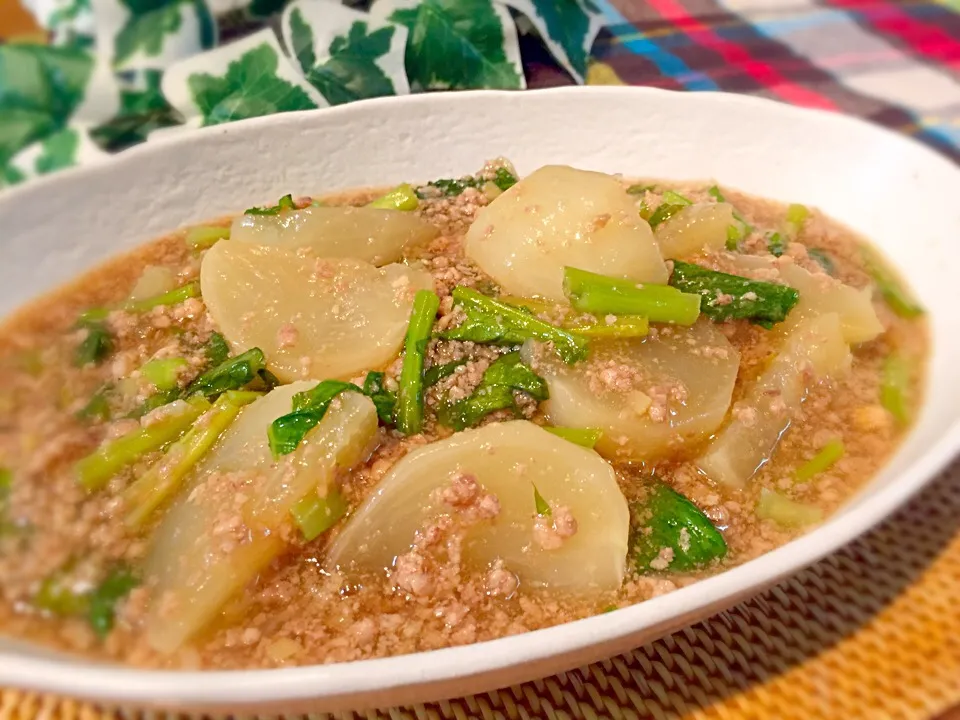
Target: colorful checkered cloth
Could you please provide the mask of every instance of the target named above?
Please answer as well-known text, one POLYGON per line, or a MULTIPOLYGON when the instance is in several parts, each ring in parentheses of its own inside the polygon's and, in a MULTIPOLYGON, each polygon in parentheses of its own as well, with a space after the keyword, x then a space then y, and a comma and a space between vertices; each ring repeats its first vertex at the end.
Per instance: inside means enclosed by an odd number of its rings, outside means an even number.
MULTIPOLYGON (((594 63, 588 82, 642 85, 679 90, 729 91, 762 96, 792 104, 843 112, 864 118, 911 135, 960 161, 960 3, 912 2, 845 0, 594 0, 608 20, 593 49, 594 63)), ((566 78, 533 58, 526 72, 531 88, 563 83, 566 78)))

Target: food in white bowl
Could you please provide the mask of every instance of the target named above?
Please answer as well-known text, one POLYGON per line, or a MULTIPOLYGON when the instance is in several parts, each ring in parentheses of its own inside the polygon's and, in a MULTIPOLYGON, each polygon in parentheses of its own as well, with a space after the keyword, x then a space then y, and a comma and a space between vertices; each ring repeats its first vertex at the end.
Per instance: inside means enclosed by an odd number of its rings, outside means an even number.
POLYGON ((403 185, 322 194, 305 185, 231 216, 187 227, 110 261, 19 311, 5 326, 8 424, 2 448, 8 484, 0 557, 6 633, 93 659, 161 670, 251 670, 337 663, 334 672, 378 658, 435 650, 482 653, 518 635, 585 618, 602 625, 675 593, 678 599, 738 572, 826 521, 872 481, 920 417, 928 349, 926 313, 879 249, 821 210, 816 197, 766 199, 734 189, 721 172, 661 180, 655 167, 609 167, 601 174, 552 157, 517 167, 500 157, 458 180, 431 180, 413 163, 395 165, 403 185))

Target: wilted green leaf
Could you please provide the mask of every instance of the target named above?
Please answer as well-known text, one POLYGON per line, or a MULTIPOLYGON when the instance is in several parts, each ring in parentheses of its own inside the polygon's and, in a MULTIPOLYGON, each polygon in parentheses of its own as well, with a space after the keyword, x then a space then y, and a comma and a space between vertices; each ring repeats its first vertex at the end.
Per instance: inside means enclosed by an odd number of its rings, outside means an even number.
POLYGON ((494 88, 514 89, 524 87, 524 81, 520 67, 515 28, 507 10, 489 0, 423 0, 414 7, 398 7, 389 0, 380 0, 386 6, 393 5, 388 18, 408 28, 409 34, 406 49, 406 71, 413 89, 494 88))
POLYGON ((117 77, 121 84, 120 97, 121 108, 116 116, 91 131, 92 137, 105 149, 116 151, 146 140, 147 136, 155 130, 176 125, 182 123, 182 117, 167 101, 160 89, 162 70, 147 69, 139 71, 128 71, 117 77))

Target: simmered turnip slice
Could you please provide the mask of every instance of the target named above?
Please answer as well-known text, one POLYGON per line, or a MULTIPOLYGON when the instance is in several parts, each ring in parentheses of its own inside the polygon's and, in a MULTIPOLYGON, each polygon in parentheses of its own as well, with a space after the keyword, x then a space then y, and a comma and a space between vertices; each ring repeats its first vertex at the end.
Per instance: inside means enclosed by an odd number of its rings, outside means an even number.
POLYGON ((546 166, 520 181, 479 212, 467 234, 466 253, 483 270, 499 283, 506 294, 563 301, 562 283, 564 265, 643 282, 666 283, 668 274, 649 226, 640 218, 633 199, 616 179, 608 175, 561 166, 546 166))
MULTIPOLYGON (((701 321, 689 328, 661 328, 656 337, 592 343, 589 361, 567 367, 540 352, 534 368, 547 380, 550 397, 543 407, 551 423, 557 426, 600 429, 604 432, 596 446, 597 451, 609 458, 619 460, 650 460, 659 458, 683 446, 704 439, 721 424, 729 406, 739 366, 739 353, 711 322, 701 321)), ((532 361, 532 347, 526 346, 522 352, 532 361)))
POLYGON ((361 371, 386 365, 396 356, 402 344, 416 290, 433 288, 432 277, 423 270, 395 264, 380 268, 352 259, 320 259, 291 250, 231 242, 216 243, 205 255, 201 268, 201 289, 211 315, 236 353, 257 346, 265 353, 268 368, 282 380, 348 378, 361 371))
POLYGON ((251 581, 285 546, 284 537, 290 537, 291 510, 298 501, 314 493, 321 498, 336 491, 336 475, 368 457, 377 436, 377 413, 370 399, 357 393, 343 393, 330 406, 325 416, 295 451, 274 463, 270 456, 265 428, 278 416, 289 412, 293 393, 312 387, 312 382, 281 387, 246 408, 204 463, 189 494, 173 507, 156 530, 144 574, 153 591, 147 625, 148 642, 158 651, 171 652, 215 621, 222 607, 251 581))
POLYGON ((726 203, 704 203, 687 206, 658 226, 655 234, 662 256, 670 259, 683 258, 705 250, 718 250, 724 247, 727 239, 728 229, 734 224, 733 207, 726 203))
POLYGON ((521 586, 560 588, 576 592, 612 590, 620 586, 625 567, 630 514, 611 467, 597 454, 551 434, 527 421, 510 421, 463 432, 411 452, 398 462, 343 528, 330 547, 326 562, 349 573, 382 572, 411 547, 417 532, 442 515, 456 515, 457 510, 439 497, 457 475, 466 474, 475 478, 485 492, 497 496, 500 510, 496 517, 468 526, 462 559, 469 567, 483 568, 499 559, 520 580, 521 586), (556 547, 548 550, 534 539, 536 514, 534 487, 553 509, 567 508, 577 522, 576 532, 556 547))
POLYGON ((843 336, 838 314, 826 314, 801 320, 788 335, 781 349, 769 366, 748 388, 743 398, 734 405, 730 421, 710 444, 697 463, 711 480, 735 488, 743 487, 759 468, 770 459, 782 434, 788 427, 812 384, 844 372, 851 362, 849 348, 843 336))
POLYGON ((230 234, 231 241, 289 248, 311 247, 317 256, 332 258, 352 258, 369 262, 378 266, 400 260, 406 248, 425 243, 439 235, 439 230, 414 213, 365 207, 314 206, 275 215, 241 215, 234 220, 230 234))

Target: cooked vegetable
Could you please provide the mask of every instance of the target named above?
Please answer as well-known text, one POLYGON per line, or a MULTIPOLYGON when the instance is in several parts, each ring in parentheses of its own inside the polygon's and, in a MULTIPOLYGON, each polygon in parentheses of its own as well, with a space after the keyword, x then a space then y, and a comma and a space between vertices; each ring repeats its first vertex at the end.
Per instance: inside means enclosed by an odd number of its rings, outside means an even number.
POLYGON ((416 194, 412 186, 408 182, 398 186, 394 189, 383 196, 369 203, 368 207, 393 210, 406 211, 412 211, 417 209, 419 202, 416 194))
POLYGON ((698 461, 699 468, 713 481, 734 488, 741 488, 773 454, 783 433, 792 420, 813 384, 843 372, 849 367, 851 360, 849 348, 843 337, 839 317, 834 313, 801 320, 789 334, 779 352, 761 375, 747 387, 741 400, 735 405, 732 420, 719 432, 698 461))
POLYGON ((423 383, 424 387, 429 387, 446 378, 456 373, 457 369, 469 362, 466 357, 443 364, 433 366, 424 372, 423 383))
POLYGON ((113 351, 113 340, 105 325, 101 322, 85 321, 80 325, 86 330, 86 334, 77 347, 74 356, 74 362, 76 366, 81 367, 91 364, 98 364, 113 351))
POLYGON ((351 383, 335 380, 326 380, 316 385, 310 390, 297 393, 293 398, 292 406, 293 411, 274 420, 268 431, 269 447, 276 457, 294 452, 308 432, 321 422, 334 398, 344 392, 349 391, 362 393, 362 389, 351 383))
POLYGON ((602 435, 602 431, 594 428, 577 428, 563 427, 545 426, 544 429, 551 433, 583 447, 593 449, 602 435))
POLYGON ((707 316, 717 322, 729 319, 749 319, 756 322, 771 323, 782 322, 790 311, 798 302, 800 295, 795 289, 782 285, 753 280, 740 276, 715 271, 693 264, 676 261, 670 281, 671 285, 685 293, 694 294, 701 296, 700 310, 707 316))
POLYGON ((633 195, 642 195, 649 191, 656 191, 656 185, 650 184, 635 184, 630 186, 626 190, 628 194, 633 195))
POLYGON ((649 489, 645 499, 631 507, 634 526, 630 541, 630 556, 640 574, 652 571, 687 572, 702 568, 725 557, 728 548, 723 536, 701 510, 687 498, 659 480, 649 489))
POLYGON ((185 241, 193 250, 201 250, 208 249, 220 240, 228 239, 230 236, 230 228, 222 226, 196 226, 188 229, 185 237, 185 241))
POLYGON ((497 559, 527 587, 547 587, 588 594, 618 589, 624 573, 630 514, 611 467, 593 452, 554 436, 529 422, 520 420, 490 425, 429 444, 405 455, 388 473, 333 540, 327 555, 327 564, 349 574, 375 572, 392 565, 396 557, 407 551, 417 532, 440 513, 450 512, 437 494, 457 476, 466 475, 499 500, 499 512, 493 522, 482 521, 468 528, 461 556, 467 568, 483 568, 497 559), (559 548, 547 549, 534 541, 536 516, 531 505, 531 483, 549 500, 555 518, 560 507, 567 508, 577 523, 576 533, 563 541, 559 548))
POLYGON ((156 297, 175 289, 177 285, 177 279, 175 273, 170 267, 150 265, 145 268, 128 296, 128 302, 134 302, 156 297))
POLYGON ((187 394, 201 394, 207 397, 214 397, 229 390, 239 390, 258 378, 260 371, 264 369, 265 360, 263 351, 256 346, 245 352, 226 360, 197 377, 187 388, 187 394))
POLYGON ((397 395, 385 388, 384 372, 369 372, 366 377, 363 384, 362 390, 373 402, 377 410, 378 416, 383 424, 394 424, 397 395))
POLYGON ((691 201, 683 195, 671 190, 666 190, 661 197, 661 203, 650 215, 648 219, 650 227, 656 229, 660 225, 679 213, 686 207, 691 206, 691 201))
POLYGON ((397 429, 408 436, 421 432, 423 421, 423 378, 424 356, 439 306, 439 299, 434 292, 427 290, 419 290, 415 296, 404 344, 404 351, 395 414, 397 429))
POLYGON ((132 571, 126 567, 121 566, 112 570, 102 582, 93 589, 89 595, 87 614, 88 620, 95 633, 101 638, 105 637, 113 628, 117 604, 127 596, 131 590, 138 586, 140 581, 132 571))
MULTIPOLYGON (((467 188, 479 188, 489 181, 484 178, 475 176, 466 176, 459 179, 440 179, 427 183, 426 187, 432 187, 446 197, 458 196, 467 188)), ((500 191, 505 191, 517 183, 517 178, 506 168, 496 168, 492 182, 500 191)), ((421 193, 420 197, 429 197, 429 193, 421 193)))
POLYGON ((888 267, 878 252, 863 250, 863 256, 866 269, 871 276, 877 289, 886 303, 897 316, 909 319, 920 316, 925 312, 923 308, 905 287, 893 271, 888 267))
POLYGON ((257 246, 232 241, 217 244, 206 253, 200 270, 207 309, 235 351, 255 346, 264 350, 269 370, 285 383, 297 378, 350 378, 367 369, 385 366, 396 357, 404 338, 415 291, 434 287, 431 275, 424 270, 395 264, 379 268, 353 259, 324 259, 306 263, 295 251, 257 246))
POLYGON ((456 430, 462 430, 475 425, 487 415, 497 410, 514 409, 516 405, 513 394, 514 390, 526 392, 538 401, 546 400, 549 396, 547 385, 528 365, 524 364, 519 352, 512 352, 498 358, 486 370, 477 389, 469 397, 441 408, 438 419, 441 423, 456 430))
POLYGON ((787 239, 779 232, 774 232, 768 237, 767 246, 769 253, 777 257, 781 257, 786 250, 787 244, 787 239))
MULTIPOLYGON (((337 474, 345 472, 368 457, 377 435, 377 414, 371 401, 359 393, 345 393, 294 452, 274 464, 267 444, 266 429, 279 412, 289 405, 293 393, 306 387, 304 382, 278 388, 246 408, 194 474, 197 491, 174 505, 166 515, 155 533, 144 574, 156 579, 146 629, 148 641, 158 651, 169 654, 216 619, 224 605, 240 592, 285 548, 283 526, 294 521, 291 511, 308 497, 326 498, 335 491, 337 474), (252 531, 243 543, 225 543, 217 531, 217 518, 234 511, 236 497, 232 491, 217 491, 224 474, 237 470, 255 472, 244 487, 245 500, 241 509, 244 525, 252 531)), ((298 506, 304 518, 305 506, 298 506)))
POLYGON ((223 335, 218 332, 213 332, 204 348, 205 355, 211 365, 218 366, 228 359, 230 352, 230 347, 223 335))
POLYGON ((96 420, 106 421, 110 419, 111 415, 111 410, 108 397, 109 393, 109 389, 105 387, 99 390, 94 394, 83 408, 77 412, 77 417, 81 419, 96 420))
POLYGON ((885 359, 882 369, 880 392, 880 400, 882 405, 893 417, 900 426, 906 426, 911 418, 911 413, 909 397, 910 392, 911 368, 905 357, 894 351, 885 359))
POLYGON ((97 490, 104 486, 113 476, 125 467, 135 462, 145 454, 159 449, 176 439, 187 430, 194 421, 210 407, 210 402, 200 397, 195 397, 188 400, 179 400, 172 404, 168 413, 152 424, 105 443, 92 453, 76 463, 75 468, 78 482, 89 491, 97 490))
POLYGON ((127 417, 135 419, 140 419, 155 409, 171 403, 180 398, 183 394, 179 388, 177 387, 155 393, 151 395, 135 409, 129 413, 127 417))
POLYGON ((822 510, 813 505, 797 502, 777 492, 762 488, 756 508, 757 516, 762 519, 772 520, 779 525, 790 528, 797 528, 813 524, 821 521, 823 516, 822 510))
POLYGON ((533 348, 526 345, 520 350, 524 357, 546 380, 551 396, 542 407, 550 425, 603 431, 596 444, 597 451, 608 458, 624 461, 654 460, 705 440, 722 422, 730 404, 739 366, 739 353, 712 323, 700 322, 689 328, 673 328, 671 332, 644 339, 594 342, 588 362, 568 368, 549 358, 534 358, 533 348), (598 379, 613 372, 613 385, 598 384, 598 379), (616 383, 626 381, 627 389, 616 383), (658 395, 655 405, 651 394, 658 395))
POLYGON ((443 331, 440 336, 446 339, 468 340, 476 342, 502 342, 508 344, 519 344, 529 339, 552 343, 557 355, 567 363, 576 363, 587 356, 587 343, 585 339, 574 335, 539 319, 530 313, 485 296, 470 288, 459 286, 453 290, 454 302, 466 312, 466 319, 460 326, 443 331))
POLYGON ((786 213, 786 222, 791 233, 794 237, 800 234, 806 221, 809 217, 810 213, 809 209, 805 206, 800 204, 792 204, 788 206, 786 213))
POLYGON ((843 457, 845 450, 842 440, 835 438, 826 443, 814 456, 795 471, 794 477, 797 482, 806 482, 827 470, 843 457))
POLYGON ((183 286, 157 295, 139 299, 128 300, 116 306, 105 308, 92 308, 83 312, 80 317, 80 323, 84 325, 95 325, 106 319, 113 310, 140 314, 151 310, 156 307, 180 304, 186 300, 200 295, 200 283, 192 282, 183 286))
POLYGON ((665 285, 639 285, 628 280, 596 274, 568 266, 564 271, 564 291, 573 306, 580 311, 604 315, 609 314, 642 316, 653 322, 663 322, 690 325, 696 321, 700 311, 700 296, 693 294, 687 294, 665 285))
POLYGON ((326 497, 309 496, 296 503, 291 510, 295 522, 307 541, 312 541, 328 530, 347 513, 349 506, 340 492, 336 490, 330 490, 326 497))
MULTIPOLYGON (((726 250, 735 251, 739 248, 739 243, 749 235, 754 229, 752 225, 748 223, 742 215, 733 208, 733 216, 735 223, 730 226, 727 231, 727 235, 726 250)), ((722 192, 717 185, 713 185, 708 189, 708 193, 712 197, 719 203, 726 203, 727 201, 722 192)))
POLYGON ((141 375, 149 382, 155 386, 157 390, 164 391, 172 390, 177 387, 179 378, 183 370, 189 367, 188 361, 180 356, 170 358, 158 358, 149 361, 140 368, 141 375))
POLYGON ((537 515, 546 516, 552 516, 552 510, 548 502, 541 495, 535 485, 533 487, 535 511, 537 515))
POLYGON ((245 210, 245 215, 279 215, 286 211, 296 210, 296 205, 292 198, 292 194, 288 194, 280 198, 277 205, 265 207, 252 207, 245 210))
POLYGON ((633 199, 615 177, 561 166, 548 166, 538 170, 479 211, 466 236, 465 250, 468 257, 498 282, 506 294, 563 301, 562 283, 564 265, 602 273, 613 273, 637 282, 664 283, 667 278, 667 272, 650 228, 637 214, 633 199))
POLYGON ((643 337, 649 333, 649 323, 646 317, 634 315, 618 316, 611 322, 604 321, 586 325, 569 325, 565 328, 573 334, 591 338, 604 338, 609 339, 643 337))
POLYGON ((122 493, 126 511, 125 522, 129 528, 140 528, 158 507, 172 498, 181 486, 187 474, 212 447, 220 436, 239 414, 241 408, 259 398, 259 393, 235 391, 224 392, 206 413, 198 418, 191 429, 170 446, 162 458, 153 465, 122 493))
POLYGON ((43 611, 64 617, 77 616, 83 615, 89 611, 89 596, 85 593, 76 591, 68 586, 69 579, 65 573, 56 573, 44 579, 32 602, 33 606, 43 611))
POLYGON ((663 257, 671 259, 686 257, 702 251, 712 251, 724 248, 728 237, 728 228, 735 227, 732 206, 721 203, 705 203, 685 206, 657 226, 655 235, 663 257))
POLYGON ((385 209, 379 206, 356 207, 340 206, 306 207, 276 216, 240 216, 234 220, 231 230, 231 241, 262 246, 270 246, 289 249, 311 248, 318 258, 353 258, 379 266, 400 261, 407 250, 424 245, 440 234, 437 228, 414 213, 385 209))
POLYGON ((808 248, 807 251, 809 257, 819 264, 822 269, 827 273, 831 275, 835 274, 835 264, 833 258, 824 250, 817 248, 808 248))

